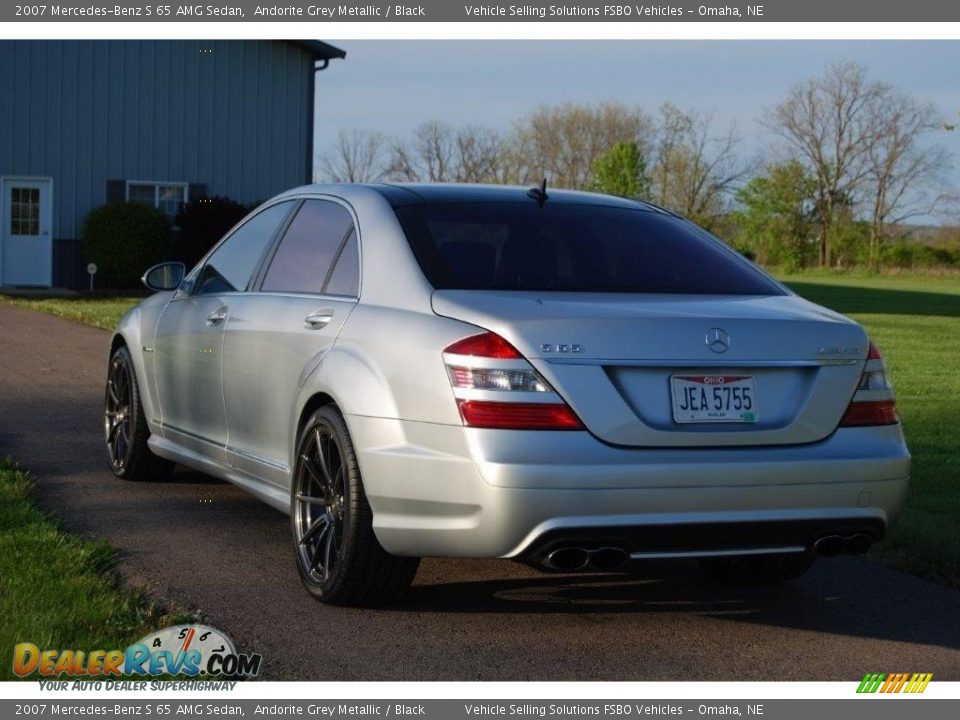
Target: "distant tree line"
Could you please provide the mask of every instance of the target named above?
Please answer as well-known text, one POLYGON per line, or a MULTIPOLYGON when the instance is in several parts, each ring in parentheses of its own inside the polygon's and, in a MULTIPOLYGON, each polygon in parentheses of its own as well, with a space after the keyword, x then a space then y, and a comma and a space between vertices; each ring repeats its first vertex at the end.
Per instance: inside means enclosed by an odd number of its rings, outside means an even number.
POLYGON ((936 107, 890 85, 870 79, 862 66, 843 62, 789 89, 783 101, 757 118, 767 143, 758 155, 746 158, 742 152, 742 136, 735 125, 721 127, 711 113, 664 104, 652 114, 640 107, 614 102, 589 105, 570 103, 540 107, 504 131, 474 125, 454 126, 439 120, 427 121, 400 139, 375 130, 342 129, 320 158, 318 179, 341 182, 410 181, 486 183, 532 185, 546 177, 551 186, 596 191, 647 200, 678 213, 711 230, 761 263, 786 267, 960 265, 960 251, 940 234, 935 244, 913 243, 911 222, 946 209, 955 197, 945 178, 950 158, 936 136, 950 130, 936 107))

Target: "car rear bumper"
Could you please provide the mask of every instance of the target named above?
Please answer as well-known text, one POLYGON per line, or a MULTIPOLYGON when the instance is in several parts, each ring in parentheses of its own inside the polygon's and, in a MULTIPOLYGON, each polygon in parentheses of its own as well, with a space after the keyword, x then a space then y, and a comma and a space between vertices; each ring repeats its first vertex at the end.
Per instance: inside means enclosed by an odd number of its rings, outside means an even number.
POLYGON ((911 461, 899 426, 842 429, 820 443, 800 446, 724 449, 639 449, 610 447, 584 432, 499 431, 351 416, 347 418, 357 451, 378 539, 389 552, 402 555, 533 558, 551 543, 573 539, 597 546, 613 537, 625 539, 631 554, 656 556, 683 555, 749 548, 809 545, 819 536, 862 531, 879 540, 896 517, 907 490, 911 461))

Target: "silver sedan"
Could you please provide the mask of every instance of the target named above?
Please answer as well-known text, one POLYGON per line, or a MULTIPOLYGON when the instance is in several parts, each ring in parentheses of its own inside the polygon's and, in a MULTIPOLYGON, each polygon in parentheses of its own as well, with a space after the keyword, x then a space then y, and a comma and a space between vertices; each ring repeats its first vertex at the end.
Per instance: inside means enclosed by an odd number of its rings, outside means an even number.
POLYGON ((860 553, 884 536, 904 499, 911 467, 883 358, 860 325, 800 298, 718 240, 680 217, 651 205, 606 196, 535 188, 387 184, 305 186, 275 197, 244 218, 189 274, 176 262, 155 266, 143 278, 154 294, 124 316, 112 339, 105 396, 104 437, 113 471, 120 478, 161 480, 178 462, 238 485, 289 516, 296 567, 308 591, 326 603, 373 606, 394 600, 410 585, 421 556, 514 558, 556 571, 620 571, 646 558, 698 558, 708 575, 722 582, 773 583, 803 574, 817 554, 860 553))

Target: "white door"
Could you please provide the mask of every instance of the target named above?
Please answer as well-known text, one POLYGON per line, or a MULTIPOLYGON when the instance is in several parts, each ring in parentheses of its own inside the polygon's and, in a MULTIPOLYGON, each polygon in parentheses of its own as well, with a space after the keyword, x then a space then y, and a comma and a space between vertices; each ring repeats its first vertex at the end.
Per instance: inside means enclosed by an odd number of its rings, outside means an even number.
POLYGON ((52 283, 52 180, 40 178, 2 178, 2 219, 0 254, 0 285, 13 286, 38 286, 49 287, 52 283))

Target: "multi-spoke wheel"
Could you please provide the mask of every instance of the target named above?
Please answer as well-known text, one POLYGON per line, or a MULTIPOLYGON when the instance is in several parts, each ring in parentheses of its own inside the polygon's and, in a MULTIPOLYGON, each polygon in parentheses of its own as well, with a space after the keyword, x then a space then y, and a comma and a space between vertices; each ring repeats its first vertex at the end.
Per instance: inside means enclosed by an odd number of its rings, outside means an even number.
POLYGON ((122 345, 111 355, 105 391, 104 430, 106 447, 112 470, 119 477, 126 479, 162 480, 172 471, 173 463, 153 455, 146 443, 150 435, 144 415, 131 357, 127 348, 122 345))
POLYGON ((312 581, 321 583, 329 579, 331 572, 339 560, 343 545, 344 515, 344 458, 330 426, 317 424, 306 438, 301 452, 300 465, 294 502, 295 507, 294 520, 301 566, 305 569, 312 581))
POLYGON ((381 605, 396 599, 410 586, 420 559, 392 556, 381 547, 373 532, 372 513, 366 498, 352 443, 343 418, 334 406, 328 405, 321 408, 307 421, 298 442, 291 501, 291 525, 298 570, 306 588, 322 602, 341 605, 381 605))

